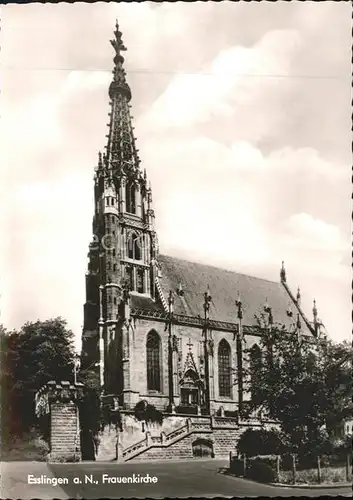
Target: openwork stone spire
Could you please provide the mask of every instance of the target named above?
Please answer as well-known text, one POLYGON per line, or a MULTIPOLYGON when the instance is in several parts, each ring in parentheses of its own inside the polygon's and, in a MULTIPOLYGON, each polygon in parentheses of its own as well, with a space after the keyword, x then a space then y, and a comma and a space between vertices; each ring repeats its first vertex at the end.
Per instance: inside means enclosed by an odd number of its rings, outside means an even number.
POLYGON ((116 21, 116 28, 114 33, 115 37, 114 39, 110 41, 115 51, 115 56, 113 60, 115 65, 113 72, 114 78, 110 86, 109 91, 109 95, 112 100, 117 94, 124 94, 128 102, 131 100, 131 91, 126 81, 126 73, 123 67, 124 59, 120 52, 127 50, 122 40, 122 34, 119 28, 118 21, 116 21))
POLYGON ((111 172, 112 178, 120 179, 124 174, 129 180, 142 181, 143 177, 139 167, 140 162, 133 132, 132 119, 130 112, 131 89, 126 81, 126 70, 123 68, 124 58, 121 53, 127 50, 122 40, 122 34, 119 28, 118 22, 116 22, 116 28, 114 32, 114 39, 110 41, 115 51, 114 62, 113 79, 110 85, 109 90, 110 103, 111 107, 109 126, 109 132, 107 136, 106 154, 104 158, 106 168, 111 172))

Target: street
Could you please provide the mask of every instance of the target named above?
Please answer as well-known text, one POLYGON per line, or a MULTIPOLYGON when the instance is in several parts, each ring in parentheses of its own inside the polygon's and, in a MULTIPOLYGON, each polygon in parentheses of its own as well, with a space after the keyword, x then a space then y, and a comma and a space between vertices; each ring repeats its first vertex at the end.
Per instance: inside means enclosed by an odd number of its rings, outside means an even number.
POLYGON ((227 465, 227 461, 211 460, 197 460, 193 461, 148 462, 144 463, 134 462, 123 464, 93 462, 93 463, 82 462, 77 464, 51 464, 49 467, 56 477, 65 477, 69 479, 69 484, 60 486, 69 497, 78 498, 133 498, 198 497, 213 497, 217 496, 232 497, 279 496, 308 496, 313 497, 325 495, 337 496, 338 495, 351 496, 351 487, 344 487, 335 489, 323 488, 307 489, 283 488, 266 485, 226 475, 222 471, 227 465), (158 481, 154 483, 125 484, 121 483, 117 484, 117 478, 130 477, 130 482, 135 473, 135 478, 149 476, 156 477, 158 481), (78 477, 82 484, 73 484, 73 477, 78 477))

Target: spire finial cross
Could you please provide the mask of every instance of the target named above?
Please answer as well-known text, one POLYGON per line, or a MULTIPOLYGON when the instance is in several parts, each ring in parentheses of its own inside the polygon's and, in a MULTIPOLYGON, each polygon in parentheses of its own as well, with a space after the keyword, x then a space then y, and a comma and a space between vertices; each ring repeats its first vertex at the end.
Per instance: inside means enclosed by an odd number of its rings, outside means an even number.
POLYGON ((120 51, 125 51, 127 50, 122 40, 122 34, 119 28, 118 20, 116 20, 116 28, 114 32, 115 38, 115 39, 110 41, 117 55, 121 54, 120 53, 120 51))
POLYGON ((191 347, 193 347, 193 345, 191 341, 191 338, 189 338, 189 340, 187 344, 186 344, 189 348, 189 352, 191 352, 191 347))

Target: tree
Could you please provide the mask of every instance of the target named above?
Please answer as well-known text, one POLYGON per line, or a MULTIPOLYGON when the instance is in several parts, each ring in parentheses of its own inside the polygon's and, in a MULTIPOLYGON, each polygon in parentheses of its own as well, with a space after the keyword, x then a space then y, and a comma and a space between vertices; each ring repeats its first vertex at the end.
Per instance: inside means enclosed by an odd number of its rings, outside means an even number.
POLYGON ((323 340, 298 335, 298 331, 290 333, 281 325, 269 325, 259 320, 260 341, 262 354, 261 366, 257 367, 257 376, 252 376, 250 386, 253 397, 248 409, 249 413, 261 407, 270 418, 279 422, 282 431, 288 438, 292 451, 295 452, 312 447, 315 442, 321 450, 327 446, 321 432, 324 427, 332 428, 348 414, 352 412, 352 395, 349 370, 352 360, 352 348, 347 344, 335 344, 328 340, 323 340))
POLYGON ((50 380, 67 380, 72 381, 73 375, 73 360, 74 356, 73 333, 67 328, 66 321, 61 318, 57 318, 49 320, 25 323, 19 331, 6 332, 2 327, 1 332, 1 363, 2 367, 1 380, 1 390, 2 424, 3 436, 19 435, 36 424, 34 400, 36 391, 44 384, 50 380))

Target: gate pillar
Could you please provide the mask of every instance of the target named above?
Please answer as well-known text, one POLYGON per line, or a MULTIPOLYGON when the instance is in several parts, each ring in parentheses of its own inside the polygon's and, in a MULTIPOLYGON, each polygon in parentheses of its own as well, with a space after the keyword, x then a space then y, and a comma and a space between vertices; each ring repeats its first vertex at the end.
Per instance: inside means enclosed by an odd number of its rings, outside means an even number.
POLYGON ((50 451, 48 457, 48 461, 55 462, 66 462, 81 461, 81 456, 80 435, 79 412, 78 403, 83 400, 84 391, 84 387, 82 383, 78 383, 72 384, 67 381, 60 382, 50 381, 41 388, 36 394, 35 398, 36 414, 39 419, 47 416, 49 428, 49 435, 50 451))

